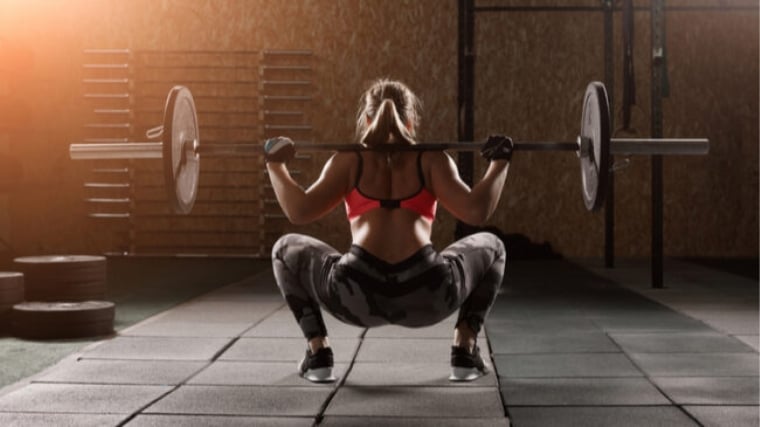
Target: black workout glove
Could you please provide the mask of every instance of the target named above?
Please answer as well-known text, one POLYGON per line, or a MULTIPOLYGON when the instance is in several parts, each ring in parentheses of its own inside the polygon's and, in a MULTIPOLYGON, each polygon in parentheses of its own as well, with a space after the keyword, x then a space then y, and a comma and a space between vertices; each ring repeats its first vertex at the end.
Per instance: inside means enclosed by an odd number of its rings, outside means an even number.
POLYGON ((276 137, 266 140, 264 145, 265 159, 267 162, 278 163, 286 162, 292 159, 295 155, 295 144, 290 138, 284 137, 276 137))
POLYGON ((508 137, 500 135, 490 135, 481 150, 481 154, 487 161, 498 160, 504 160, 511 161, 512 153, 514 149, 514 145, 512 139, 508 137))

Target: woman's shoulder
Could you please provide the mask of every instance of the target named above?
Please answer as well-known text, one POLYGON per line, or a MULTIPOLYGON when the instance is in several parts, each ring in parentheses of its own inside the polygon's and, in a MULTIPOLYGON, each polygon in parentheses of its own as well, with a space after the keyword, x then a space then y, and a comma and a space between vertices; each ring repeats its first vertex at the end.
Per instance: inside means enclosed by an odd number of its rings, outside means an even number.
POLYGON ((452 159, 448 153, 444 151, 434 150, 429 151, 423 151, 421 159, 423 168, 429 170, 435 168, 448 167, 449 163, 452 159))
POLYGON ((326 165, 332 175, 340 176, 348 182, 352 188, 359 168, 359 159, 358 152, 354 151, 341 151, 333 154, 328 161, 326 165))

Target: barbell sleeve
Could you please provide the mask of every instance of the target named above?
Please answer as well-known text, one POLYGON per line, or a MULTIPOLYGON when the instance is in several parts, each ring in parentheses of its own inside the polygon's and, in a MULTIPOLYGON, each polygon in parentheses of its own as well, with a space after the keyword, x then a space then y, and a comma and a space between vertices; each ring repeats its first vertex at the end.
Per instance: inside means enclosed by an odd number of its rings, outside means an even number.
POLYGON ((703 155, 708 154, 710 146, 709 140, 705 138, 695 138, 691 139, 679 138, 648 139, 644 138, 611 138, 610 153, 614 155, 703 155))
POLYGON ((78 143, 69 145, 69 152, 70 158, 75 160, 94 159, 161 159, 163 156, 162 142, 132 142, 130 143, 78 143))

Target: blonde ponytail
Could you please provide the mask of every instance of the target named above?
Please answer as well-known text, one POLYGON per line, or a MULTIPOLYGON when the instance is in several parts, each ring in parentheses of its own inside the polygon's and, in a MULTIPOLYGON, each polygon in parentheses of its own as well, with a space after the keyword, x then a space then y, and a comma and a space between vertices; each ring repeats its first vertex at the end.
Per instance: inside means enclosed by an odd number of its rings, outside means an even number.
POLYGON ((387 143, 393 138, 395 143, 414 144, 415 142, 409 133, 409 131, 399 116, 394 103, 391 99, 385 99, 382 102, 373 120, 366 129, 359 142, 364 145, 371 146, 387 143))
POLYGON ((370 86, 360 99, 356 125, 356 142, 366 145, 373 145, 389 143, 416 144, 416 131, 420 121, 421 102, 403 83, 386 79, 379 79, 370 86))

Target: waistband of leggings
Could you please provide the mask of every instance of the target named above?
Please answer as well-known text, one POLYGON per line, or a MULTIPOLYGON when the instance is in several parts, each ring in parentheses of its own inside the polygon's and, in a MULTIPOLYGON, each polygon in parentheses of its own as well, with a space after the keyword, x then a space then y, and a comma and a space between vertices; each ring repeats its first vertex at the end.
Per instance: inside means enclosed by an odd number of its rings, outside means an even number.
POLYGON ((409 257, 397 263, 389 263, 377 257, 358 245, 352 244, 349 249, 349 252, 359 258, 379 271, 385 272, 387 274, 394 274, 402 272, 410 268, 433 259, 437 253, 431 244, 425 245, 409 257))

